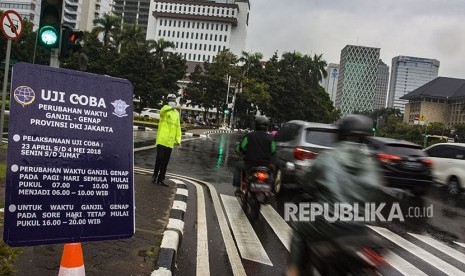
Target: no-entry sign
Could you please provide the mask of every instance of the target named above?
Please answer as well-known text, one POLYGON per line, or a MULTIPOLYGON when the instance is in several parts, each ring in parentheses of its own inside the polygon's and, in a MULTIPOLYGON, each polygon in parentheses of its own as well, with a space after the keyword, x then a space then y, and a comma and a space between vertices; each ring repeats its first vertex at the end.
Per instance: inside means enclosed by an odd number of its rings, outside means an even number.
POLYGON ((11 91, 10 119, 5 206, 4 241, 11 246, 19 246, 126 238, 132 236, 134 231, 133 140, 132 128, 133 100, 133 86, 126 80, 69 70, 24 63, 17 63, 13 68, 11 91))
POLYGON ((4 12, 2 16, 0 18, 1 30, 4 35, 9 39, 11 40, 15 40, 19 39, 22 34, 24 30, 21 16, 15 11, 11 10, 9 10, 4 12))

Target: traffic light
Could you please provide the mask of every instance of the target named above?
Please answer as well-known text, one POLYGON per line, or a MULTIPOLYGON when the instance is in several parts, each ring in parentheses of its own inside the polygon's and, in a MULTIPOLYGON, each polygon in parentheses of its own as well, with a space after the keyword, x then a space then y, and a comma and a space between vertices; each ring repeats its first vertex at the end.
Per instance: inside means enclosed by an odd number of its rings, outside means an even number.
POLYGON ((38 34, 38 40, 40 44, 48 48, 59 48, 60 35, 61 31, 62 12, 63 4, 63 0, 41 0, 41 10, 39 27, 38 34))
POLYGON ((82 47, 80 44, 81 39, 83 38, 84 34, 82 31, 76 31, 71 29, 71 28, 64 26, 63 29, 62 36, 62 40, 60 54, 61 57, 67 57, 71 55, 75 52, 78 52, 82 47))

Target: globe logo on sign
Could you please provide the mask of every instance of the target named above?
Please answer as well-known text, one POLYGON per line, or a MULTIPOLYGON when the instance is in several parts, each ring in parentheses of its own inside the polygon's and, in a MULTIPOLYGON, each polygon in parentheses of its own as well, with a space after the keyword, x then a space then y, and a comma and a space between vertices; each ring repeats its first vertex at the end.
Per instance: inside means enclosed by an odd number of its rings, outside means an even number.
POLYGON ((14 95, 14 99, 24 107, 24 106, 29 105, 34 102, 35 98, 35 93, 32 88, 31 88, 27 86, 20 86, 16 88, 13 94, 14 95))

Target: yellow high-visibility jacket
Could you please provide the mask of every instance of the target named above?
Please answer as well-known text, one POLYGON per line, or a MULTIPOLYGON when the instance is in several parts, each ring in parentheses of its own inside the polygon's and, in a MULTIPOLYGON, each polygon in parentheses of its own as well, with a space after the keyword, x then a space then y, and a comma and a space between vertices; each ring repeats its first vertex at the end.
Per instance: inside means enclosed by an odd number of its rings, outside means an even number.
POLYGON ((176 109, 172 109, 172 107, 168 105, 164 105, 160 112, 160 119, 158 127, 157 135, 156 140, 156 145, 162 145, 170 148, 174 148, 174 142, 181 143, 181 134, 180 117, 179 113, 176 109))

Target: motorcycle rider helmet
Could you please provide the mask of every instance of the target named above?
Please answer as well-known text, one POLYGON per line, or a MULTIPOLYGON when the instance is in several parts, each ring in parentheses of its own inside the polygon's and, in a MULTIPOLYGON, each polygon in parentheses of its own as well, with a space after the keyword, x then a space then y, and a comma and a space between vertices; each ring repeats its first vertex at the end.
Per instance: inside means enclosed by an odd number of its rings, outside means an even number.
POLYGON ((348 140, 349 141, 361 143, 365 137, 371 135, 372 125, 372 121, 369 117, 362 115, 348 115, 341 119, 338 124, 338 141, 344 141, 348 140))
POLYGON ((255 119, 255 130, 261 130, 266 131, 268 127, 269 123, 269 119, 267 117, 263 116, 257 116, 255 119))

